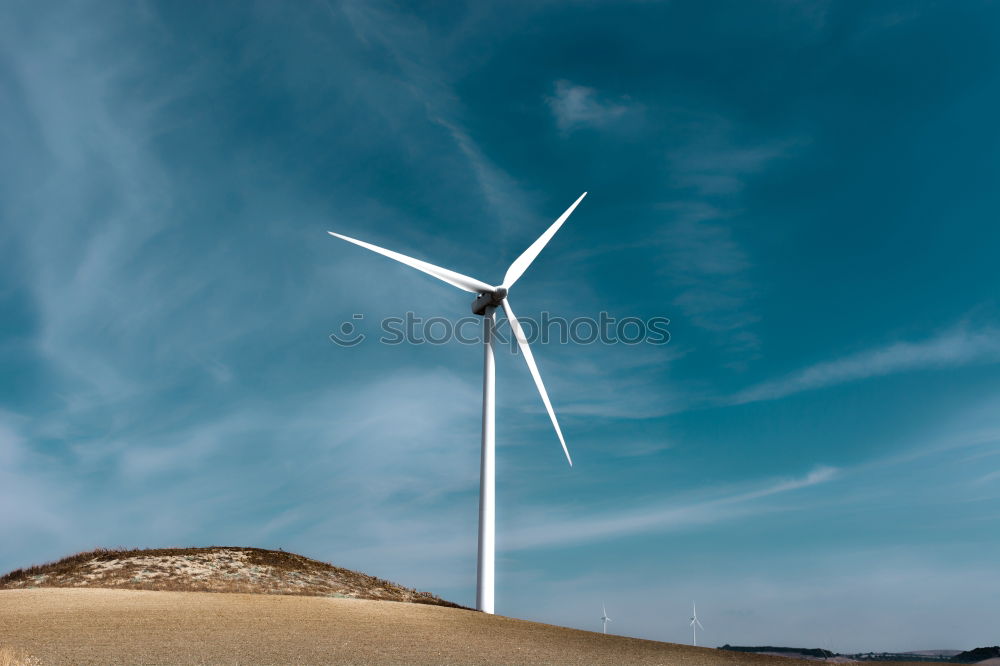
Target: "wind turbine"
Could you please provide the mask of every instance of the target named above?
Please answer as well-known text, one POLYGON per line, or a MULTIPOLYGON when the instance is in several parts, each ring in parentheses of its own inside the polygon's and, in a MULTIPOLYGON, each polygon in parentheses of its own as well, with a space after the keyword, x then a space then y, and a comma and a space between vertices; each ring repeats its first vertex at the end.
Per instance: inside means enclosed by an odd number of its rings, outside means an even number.
POLYGON ((497 286, 352 238, 330 231, 329 234, 395 260, 468 292, 478 294, 472 305, 473 313, 484 317, 484 360, 479 527, 477 582, 477 610, 492 614, 494 610, 495 514, 495 375, 493 345, 496 307, 502 306, 535 383, 570 466, 572 461, 557 419, 526 338, 507 298, 508 292, 588 193, 584 192, 544 233, 511 264, 506 273, 502 284, 497 286))
POLYGON ((697 617, 696 606, 693 601, 693 614, 691 618, 690 625, 693 631, 693 645, 697 647, 697 629, 699 628, 704 629, 697 617))
POLYGON ((607 634, 606 633, 607 623, 613 621, 612 618, 608 617, 606 611, 604 603, 602 601, 602 615, 601 619, 603 623, 603 633, 607 634))

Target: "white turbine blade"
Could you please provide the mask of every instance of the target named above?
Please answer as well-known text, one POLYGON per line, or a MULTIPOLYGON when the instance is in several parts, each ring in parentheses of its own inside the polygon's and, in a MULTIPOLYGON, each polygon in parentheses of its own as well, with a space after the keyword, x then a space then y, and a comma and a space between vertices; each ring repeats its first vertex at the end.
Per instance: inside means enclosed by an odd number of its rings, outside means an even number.
POLYGON ((582 200, 588 193, 584 192, 539 238, 512 263, 504 277, 503 286, 509 289, 521 276, 582 200))
POLYGON ((700 628, 704 630, 704 628, 698 620, 696 618, 695 623, 697 624, 698 628, 700 628))
POLYGON ((339 238, 390 258, 421 271, 459 288, 473 293, 492 292, 495 287, 475 279, 450 270, 439 267, 375 245, 330 231, 328 231, 330 235, 339 238))
POLYGON ((507 317, 519 346, 554 427, 570 466, 573 464, 553 408, 551 404, 526 338, 520 325, 509 304, 509 299, 504 298, 502 302, 507 317))
POLYGON ((605 616, 606 616, 606 610, 605 605, 602 601, 602 615, 605 616))

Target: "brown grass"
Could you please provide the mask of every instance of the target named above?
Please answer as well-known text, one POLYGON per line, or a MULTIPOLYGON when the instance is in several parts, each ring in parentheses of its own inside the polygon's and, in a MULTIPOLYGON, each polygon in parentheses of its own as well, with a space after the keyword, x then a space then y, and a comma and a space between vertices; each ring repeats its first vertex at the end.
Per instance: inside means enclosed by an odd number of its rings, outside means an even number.
POLYGON ((160 591, 186 591, 328 596, 386 600, 455 607, 461 607, 429 593, 407 588, 392 582, 288 552, 254 548, 213 546, 205 548, 161 549, 98 549, 69 556, 57 561, 16 570, 0 577, 0 589, 26 589, 44 587, 91 587, 160 591))
POLYGON ((42 662, 36 657, 27 654, 22 651, 6 646, 0 646, 0 666, 39 666, 42 662))

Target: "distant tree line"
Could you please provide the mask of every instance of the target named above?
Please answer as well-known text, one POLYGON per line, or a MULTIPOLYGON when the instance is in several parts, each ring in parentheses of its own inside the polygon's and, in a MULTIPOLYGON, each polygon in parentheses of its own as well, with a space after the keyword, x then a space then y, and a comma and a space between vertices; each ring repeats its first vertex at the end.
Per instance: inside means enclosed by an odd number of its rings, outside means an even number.
POLYGON ((770 646, 731 646, 727 644, 720 649, 741 652, 749 652, 753 653, 762 652, 783 653, 801 655, 820 658, 836 657, 836 653, 823 649, 818 648, 814 649, 770 646))
POLYGON ((1000 646, 993 646, 991 647, 981 647, 966 651, 952 657, 952 663, 976 663, 991 658, 1000 657, 1000 646))
POLYGON ((741 652, 760 653, 764 652, 782 654, 809 656, 822 659, 838 656, 846 656, 862 661, 897 661, 902 660, 915 662, 956 663, 972 664, 992 658, 1000 657, 1000 646, 982 647, 960 653, 951 657, 934 657, 909 653, 863 653, 847 655, 842 655, 823 649, 814 649, 774 646, 733 646, 726 644, 719 649, 741 652))

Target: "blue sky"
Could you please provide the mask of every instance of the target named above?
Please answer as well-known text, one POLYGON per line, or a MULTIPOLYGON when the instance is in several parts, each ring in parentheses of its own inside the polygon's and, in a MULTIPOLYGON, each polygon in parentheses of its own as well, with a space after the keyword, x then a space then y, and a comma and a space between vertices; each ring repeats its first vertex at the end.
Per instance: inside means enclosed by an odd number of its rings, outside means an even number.
POLYGON ((690 602, 697 600, 706 644, 793 644, 847 651, 970 647, 995 643, 1000 583, 1000 305, 997 300, 1000 12, 995 3, 717 2, 592 2, 413 5, 378 3, 6 3, 0 22, 0 566, 4 570, 99 546, 254 545, 292 550, 474 604, 481 351, 472 345, 336 347, 327 336, 359 312, 370 333, 387 316, 465 316, 470 295, 325 235, 331 228, 491 282, 584 190, 591 193, 511 293, 518 315, 670 317, 669 345, 536 345, 535 352, 576 464, 569 469, 520 358, 498 354, 498 613, 597 630, 602 599, 619 634, 687 642, 690 602))

